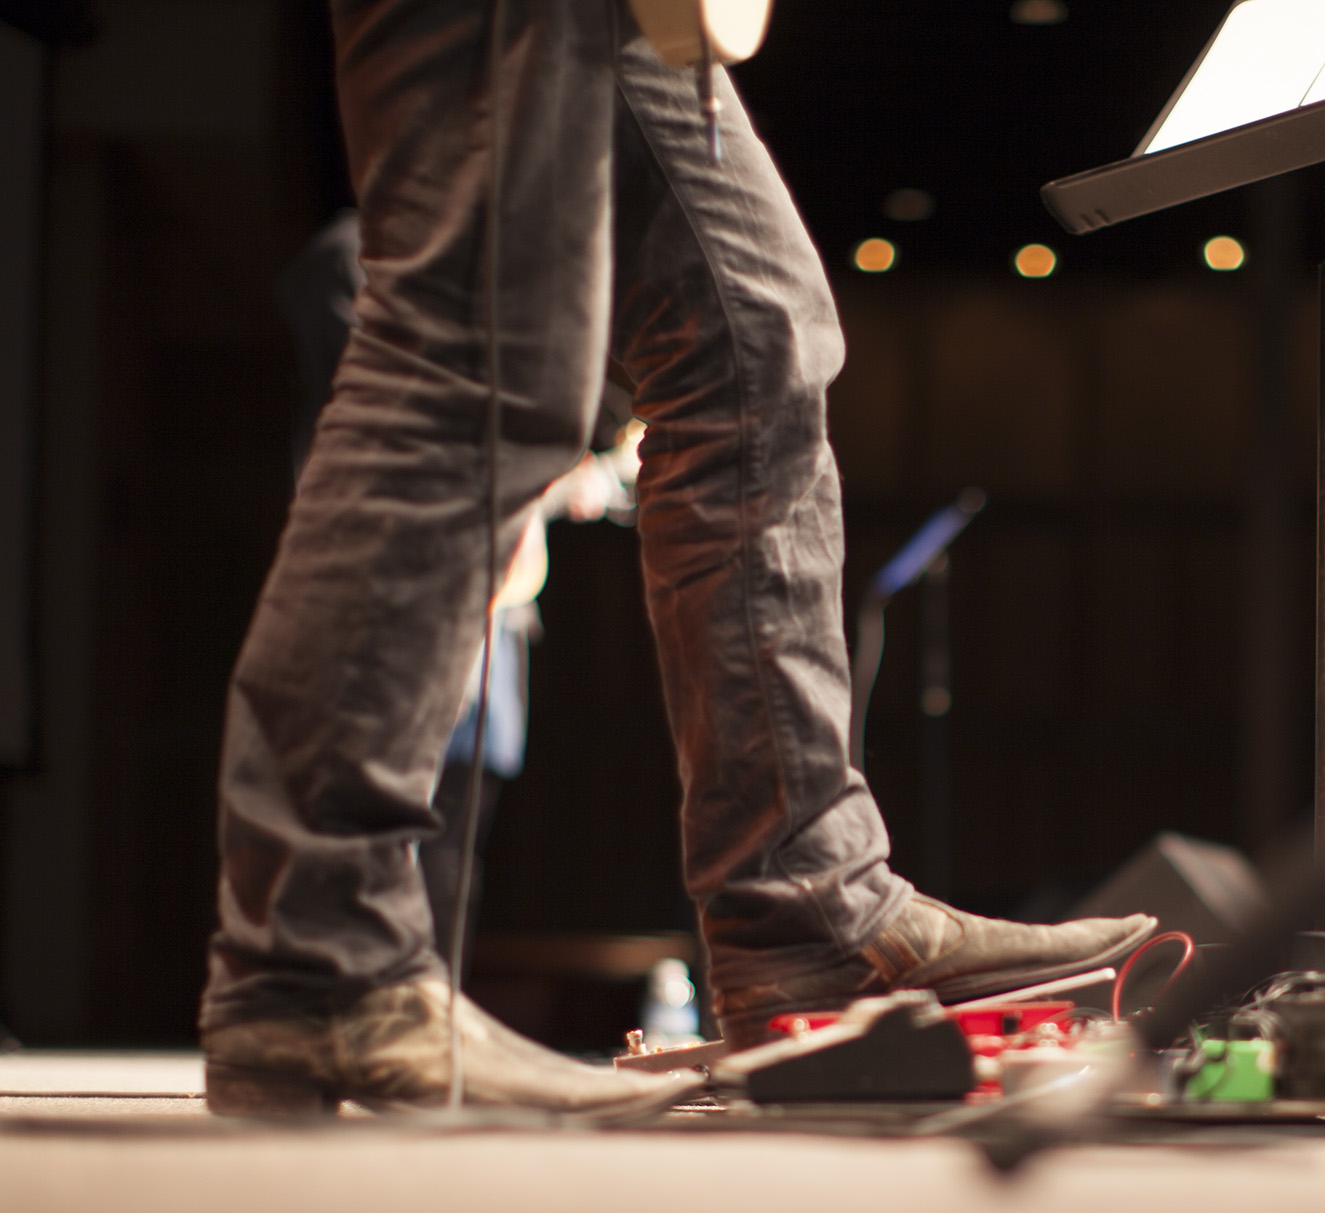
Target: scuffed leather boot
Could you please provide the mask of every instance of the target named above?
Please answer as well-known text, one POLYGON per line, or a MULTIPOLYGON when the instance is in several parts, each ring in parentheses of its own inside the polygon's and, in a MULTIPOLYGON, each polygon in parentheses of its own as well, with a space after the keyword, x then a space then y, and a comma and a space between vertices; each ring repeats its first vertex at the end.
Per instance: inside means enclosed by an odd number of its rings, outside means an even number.
MULTIPOLYGON (((334 1112, 342 1100, 353 1100, 380 1111, 441 1107, 448 1101, 452 1071, 450 1060, 449 990, 440 980, 405 983, 372 991, 343 1011, 254 1020, 210 1029, 203 1033, 208 1107, 214 1114, 232 1116, 295 1116, 334 1112)), ((456 997, 463 1053, 465 1102, 570 1113, 642 1113, 666 1108, 702 1085, 696 1074, 651 1075, 591 1066, 555 1053, 505 1028, 462 995, 456 997)))
POLYGON ((942 1002, 957 1002, 1056 979, 1105 965, 1130 953, 1154 931, 1157 921, 1141 913, 1122 919, 1102 918, 1084 919, 1053 926, 1024 924, 970 915, 927 896, 915 894, 896 919, 855 955, 834 967, 717 993, 714 1004, 725 1039, 733 1049, 747 1048, 774 1038, 766 1024, 779 1014, 841 1009, 854 1000, 906 988, 931 988, 942 1002))

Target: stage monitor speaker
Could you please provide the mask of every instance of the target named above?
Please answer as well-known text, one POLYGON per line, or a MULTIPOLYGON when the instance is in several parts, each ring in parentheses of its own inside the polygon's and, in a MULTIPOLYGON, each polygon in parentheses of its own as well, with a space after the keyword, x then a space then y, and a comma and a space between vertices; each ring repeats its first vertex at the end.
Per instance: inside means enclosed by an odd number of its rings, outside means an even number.
POLYGON ((1143 911, 1159 918, 1159 931, 1181 930, 1191 935, 1197 944, 1221 944, 1235 939, 1268 904, 1267 892, 1259 874, 1241 852, 1231 847, 1170 832, 1161 832, 1074 908, 1069 917, 1122 916, 1143 911))
MULTIPOLYGON (((1213 952, 1238 939, 1268 903, 1267 891, 1255 867, 1235 848, 1164 831, 1126 862, 1073 909, 1069 917, 1123 916, 1142 911, 1159 918, 1158 932, 1179 930, 1188 933, 1198 945, 1197 966, 1208 963, 1213 952)), ((1124 1011, 1154 1005, 1180 954, 1175 943, 1156 949, 1137 965, 1121 998, 1124 1011)), ((1078 1005, 1108 1010, 1112 1001, 1112 982, 1072 993, 1078 1005)), ((1221 991, 1222 996, 1233 998, 1240 991, 1221 991)))

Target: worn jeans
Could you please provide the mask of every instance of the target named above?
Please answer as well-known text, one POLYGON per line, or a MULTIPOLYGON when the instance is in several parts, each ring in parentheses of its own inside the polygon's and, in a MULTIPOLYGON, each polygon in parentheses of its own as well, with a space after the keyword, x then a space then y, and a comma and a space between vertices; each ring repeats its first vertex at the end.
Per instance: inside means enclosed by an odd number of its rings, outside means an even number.
POLYGON ((575 464, 587 441, 609 352, 637 383, 636 412, 647 424, 637 519, 646 590, 681 777, 684 864, 719 990, 816 969, 843 959, 900 912, 912 888, 889 870, 887 833, 865 783, 847 762, 849 691, 840 597, 843 546, 838 477, 826 436, 825 393, 844 351, 825 275, 785 189, 721 72, 723 163, 710 164, 691 76, 660 65, 616 0, 510 0, 500 75, 501 173, 498 274, 488 282, 485 240, 494 94, 488 59, 493 6, 485 0, 333 0, 344 127, 362 215, 366 280, 355 329, 231 684, 221 778, 220 928, 213 941, 204 1025, 354 997, 373 986, 441 972, 412 843, 431 828, 436 766, 480 641, 487 589, 486 302, 495 289, 500 357, 499 552, 509 558, 527 511, 549 481, 575 464))

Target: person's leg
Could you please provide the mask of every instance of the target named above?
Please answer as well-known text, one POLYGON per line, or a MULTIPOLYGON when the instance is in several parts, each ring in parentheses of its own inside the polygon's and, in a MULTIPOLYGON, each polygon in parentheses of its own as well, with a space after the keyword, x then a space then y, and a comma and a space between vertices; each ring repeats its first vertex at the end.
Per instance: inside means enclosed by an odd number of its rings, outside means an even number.
POLYGON ((689 891, 699 904, 716 986, 818 966, 853 951, 910 896, 910 886, 890 871, 884 822, 861 777, 846 760, 849 689, 840 593, 843 544, 837 469, 827 441, 825 391, 842 364, 843 346, 833 301, 816 252, 768 155, 753 133, 725 76, 721 76, 723 161, 709 164, 691 77, 664 67, 638 39, 621 48, 618 76, 625 104, 618 120, 618 270, 614 352, 639 385, 635 411, 648 424, 636 494, 646 585, 684 787, 684 840, 689 891))
MULTIPOLYGON (((363 222, 365 286, 332 403, 324 410, 291 515, 232 678, 221 772, 219 929, 213 939, 201 1020, 212 1107, 231 1112, 296 1110, 344 1097, 435 1103, 449 1084, 445 987, 413 844, 437 822, 430 808, 437 765, 477 649, 486 605, 487 386, 485 236, 494 97, 488 59, 492 5, 483 0, 333 0, 343 117, 363 222)), ((502 390, 499 548, 509 558, 529 504, 581 455, 597 404, 609 312, 609 154, 614 93, 608 0, 509 0, 501 85, 503 187, 498 303, 502 390)), ((477 1099, 579 1109, 647 1096, 660 1086, 576 1065, 512 1036, 461 999, 468 1093, 477 1099)))
POLYGON ((837 469, 827 442, 824 392, 841 365, 843 343, 823 270, 783 185, 724 75, 719 75, 724 161, 711 165, 690 77, 664 68, 637 37, 619 51, 617 282, 614 351, 638 385, 636 411, 648 424, 637 491, 646 586, 683 785, 684 854, 688 888, 698 904, 723 1031, 737 1047, 761 1039, 769 1016, 779 1011, 840 1006, 853 997, 905 985, 932 985, 942 994, 1011 987, 1106 960, 1145 938, 1154 920, 1099 921, 1049 929, 977 919, 918 895, 888 867, 888 840, 878 808, 848 759, 849 675, 841 611, 842 530, 837 469))
MULTIPOLYGON (((478 646, 485 608, 486 460, 483 438, 487 402, 484 245, 490 106, 488 59, 490 4, 479 0, 334 0, 342 109, 363 222, 366 283, 333 400, 323 412, 303 482, 233 677, 222 771, 222 898, 204 1023, 254 1015, 263 1000, 320 999, 435 971, 425 898, 409 845, 436 821, 429 807, 437 769, 478 646)), ((504 67, 505 129, 500 295, 503 407, 501 552, 510 557, 524 510, 550 480, 578 460, 593 416, 605 350, 609 268, 608 157, 612 108, 611 47, 603 0, 511 0, 504 67)))

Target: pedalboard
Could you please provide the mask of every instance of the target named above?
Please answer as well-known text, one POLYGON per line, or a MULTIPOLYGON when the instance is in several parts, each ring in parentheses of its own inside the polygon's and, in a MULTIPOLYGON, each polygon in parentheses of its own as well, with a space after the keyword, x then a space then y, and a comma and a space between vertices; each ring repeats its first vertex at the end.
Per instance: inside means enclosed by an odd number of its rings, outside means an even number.
MULTIPOLYGON (((1232 1007, 1207 1015, 1172 1047, 1151 1053, 1130 1022, 1145 1011, 1121 1019, 1046 994, 1062 993, 1060 982, 946 1008, 930 991, 912 990, 858 1001, 842 1011, 806 1012, 775 1017, 769 1026, 780 1039, 730 1055, 721 1040, 648 1051, 638 1033, 631 1033, 629 1052, 615 1059, 617 1067, 657 1071, 694 1067, 706 1070, 718 1095, 755 1104, 999 1102, 1010 1096, 1035 1098, 1034 1090, 1089 1071, 1108 1072, 1109 1105, 1119 1112, 1209 1118, 1293 1119, 1325 1110, 1325 971, 1281 973, 1232 1007)), ((1080 985, 1112 971, 1102 971, 1071 980, 1080 985)))

